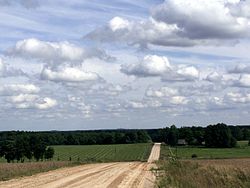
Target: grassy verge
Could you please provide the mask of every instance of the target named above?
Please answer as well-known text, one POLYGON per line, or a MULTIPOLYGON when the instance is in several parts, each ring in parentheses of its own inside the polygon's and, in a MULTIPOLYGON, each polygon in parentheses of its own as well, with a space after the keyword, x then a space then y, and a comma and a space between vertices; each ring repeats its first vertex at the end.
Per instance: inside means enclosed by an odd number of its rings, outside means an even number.
POLYGON ((44 172, 56 169, 61 167, 72 166, 76 165, 77 164, 66 162, 32 162, 28 163, 1 163, 0 166, 0 181, 3 181, 18 177, 27 176, 29 176, 37 173, 44 172))
POLYGON ((238 161, 226 160, 217 160, 179 161, 180 160, 172 161, 160 161, 158 164, 160 171, 158 180, 157 185, 160 188, 166 187, 187 188, 212 188, 230 188, 239 187, 246 188, 250 187, 250 159, 238 159, 238 161))
POLYGON ((218 188, 232 188, 237 187, 246 188, 250 187, 250 148, 247 144, 249 143, 242 141, 244 142, 238 142, 238 146, 235 148, 215 148, 193 147, 182 147, 172 148, 168 146, 164 145, 161 148, 161 159, 158 163, 158 177, 157 186, 160 188, 166 187, 187 188, 211 188, 209 187, 218 188), (193 154, 195 154, 199 160, 191 159, 193 154))

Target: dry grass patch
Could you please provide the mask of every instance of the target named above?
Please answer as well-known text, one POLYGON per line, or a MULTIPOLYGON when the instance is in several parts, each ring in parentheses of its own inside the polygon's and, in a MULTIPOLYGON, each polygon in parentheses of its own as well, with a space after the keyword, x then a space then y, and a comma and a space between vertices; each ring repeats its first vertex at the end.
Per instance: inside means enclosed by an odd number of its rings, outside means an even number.
POLYGON ((44 172, 62 167, 74 165, 72 163, 66 162, 31 162, 29 163, 0 163, 0 181, 8 180, 12 178, 24 176, 27 176, 42 172, 44 172))
POLYGON ((250 187, 250 159, 228 159, 224 160, 206 160, 172 161, 160 161, 159 164, 160 172, 160 176, 158 179, 158 187, 162 188, 163 187, 193 188, 212 188, 232 188, 239 187, 246 188, 250 187))

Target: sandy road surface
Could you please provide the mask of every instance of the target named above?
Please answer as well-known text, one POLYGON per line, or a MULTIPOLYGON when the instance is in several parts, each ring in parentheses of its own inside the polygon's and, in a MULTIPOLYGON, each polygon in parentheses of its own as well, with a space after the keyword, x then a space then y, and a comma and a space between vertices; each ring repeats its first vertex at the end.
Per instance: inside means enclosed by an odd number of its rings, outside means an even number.
POLYGON ((159 159, 160 151, 160 144, 155 143, 153 147, 149 158, 148 163, 136 162, 123 162, 111 163, 91 164, 83 165, 75 167, 63 168, 52 171, 31 176, 17 179, 10 180, 5 182, 0 182, 0 187, 3 188, 21 188, 19 187, 28 188, 91 188, 134 188, 147 188, 154 187, 154 182, 155 178, 149 169, 153 166, 152 162, 159 159))

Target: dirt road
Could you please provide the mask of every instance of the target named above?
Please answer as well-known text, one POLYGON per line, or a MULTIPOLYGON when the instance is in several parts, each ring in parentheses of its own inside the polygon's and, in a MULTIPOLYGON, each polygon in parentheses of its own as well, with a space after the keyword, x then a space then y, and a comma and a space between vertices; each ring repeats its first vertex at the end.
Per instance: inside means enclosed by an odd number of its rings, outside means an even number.
POLYGON ((63 168, 52 171, 31 176, 12 180, 4 182, 0 182, 0 187, 3 188, 24 188, 28 187, 41 188, 117 188, 149 188, 154 187, 154 182, 155 178, 150 169, 153 165, 154 161, 159 159, 160 151, 160 144, 156 143, 153 147, 149 158, 148 163, 136 162, 126 162, 108 163, 92 164, 77 166, 78 167, 63 168))

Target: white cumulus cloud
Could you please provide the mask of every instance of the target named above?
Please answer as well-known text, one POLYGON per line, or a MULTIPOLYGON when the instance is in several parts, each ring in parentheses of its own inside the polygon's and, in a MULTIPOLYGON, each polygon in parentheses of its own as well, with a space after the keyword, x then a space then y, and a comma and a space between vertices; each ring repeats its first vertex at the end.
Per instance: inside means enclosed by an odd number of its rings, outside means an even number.
POLYGON ((14 103, 31 102, 32 102, 38 98, 38 97, 37 95, 25 94, 20 94, 15 96, 11 96, 7 99, 11 102, 14 103))
POLYGON ((162 87, 159 89, 148 88, 146 92, 146 96, 149 97, 158 97, 156 98, 168 97, 178 95, 179 92, 178 91, 176 88, 162 87))
POLYGON ((5 84, 7 85, 0 86, 0 94, 3 95, 10 95, 18 93, 32 94, 37 93, 40 91, 40 88, 32 84, 5 84))
POLYGON ((97 49, 90 48, 88 49, 83 48, 75 45, 66 41, 64 42, 51 42, 43 41, 33 38, 28 39, 22 40, 17 42, 15 46, 7 51, 7 55, 17 57, 29 58, 33 58, 41 60, 49 63, 53 62, 57 62, 58 63, 67 61, 72 62, 81 62, 85 59, 87 58, 91 58, 95 57, 103 59, 112 59, 112 57, 108 56, 104 51, 97 49))
POLYGON ((114 17, 106 26, 96 29, 84 37, 94 40, 105 42, 119 41, 134 45, 136 44, 142 47, 145 47, 150 44, 165 46, 186 46, 219 44, 223 44, 223 41, 231 41, 236 39, 247 38, 249 37, 250 22, 249 10, 250 5, 249 1, 235 1, 229 0, 225 1, 221 0, 167 0, 153 9, 150 16, 147 20, 137 21, 132 21, 119 17, 114 17))
POLYGON ((153 76, 158 76, 163 74, 167 71, 170 70, 170 66, 169 62, 167 58, 163 56, 150 55, 146 55, 142 61, 142 62, 135 64, 123 65, 121 69, 122 72, 128 75, 135 75, 140 77, 153 76))
POLYGON ((193 81, 198 79, 199 77, 199 71, 196 67, 188 65, 180 65, 176 66, 170 65, 170 64, 167 57, 163 56, 152 55, 148 55, 144 57, 142 61, 138 63, 126 64, 121 66, 121 72, 128 75, 133 75, 139 77, 150 77, 155 76, 159 77, 164 81, 193 81))
POLYGON ((225 99, 226 99, 232 102, 239 103, 249 103, 250 101, 250 94, 245 94, 237 92, 232 92, 228 93, 225 97, 225 99))
POLYGON ((90 72, 86 72, 81 69, 82 68, 75 67, 61 66, 54 70, 49 67, 45 67, 42 71, 41 75, 42 79, 61 82, 80 82, 91 81, 95 81, 99 79, 100 78, 96 73, 90 72))
POLYGON ((186 97, 182 96, 174 96, 170 98, 169 102, 172 104, 176 105, 180 105, 187 104, 188 103, 188 99, 186 97))
POLYGON ((26 95, 22 96, 21 95, 14 98, 13 98, 11 102, 12 102, 15 108, 20 109, 33 109, 46 110, 56 106, 58 104, 56 100, 48 97, 42 98, 38 96, 34 97, 26 95))

